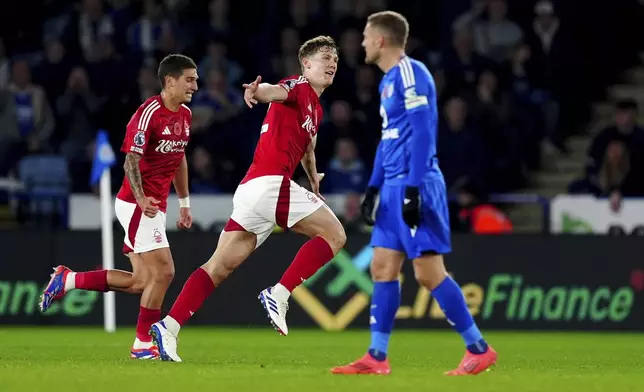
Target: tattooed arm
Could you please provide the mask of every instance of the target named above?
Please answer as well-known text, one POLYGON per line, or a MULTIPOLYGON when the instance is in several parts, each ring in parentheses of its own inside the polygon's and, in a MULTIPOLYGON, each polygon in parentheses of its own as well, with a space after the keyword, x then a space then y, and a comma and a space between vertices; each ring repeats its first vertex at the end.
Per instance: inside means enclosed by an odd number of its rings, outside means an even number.
POLYGON ((146 197, 143 191, 142 180, 139 165, 140 160, 143 159, 141 155, 134 153, 127 153, 124 165, 125 174, 128 180, 133 193, 137 201, 138 202, 146 197))
POLYGON ((152 219, 157 213, 159 209, 157 205, 161 202, 151 197, 146 197, 143 190, 142 180, 139 163, 142 158, 141 155, 134 153, 127 153, 124 165, 125 173, 136 200, 144 215, 152 219))

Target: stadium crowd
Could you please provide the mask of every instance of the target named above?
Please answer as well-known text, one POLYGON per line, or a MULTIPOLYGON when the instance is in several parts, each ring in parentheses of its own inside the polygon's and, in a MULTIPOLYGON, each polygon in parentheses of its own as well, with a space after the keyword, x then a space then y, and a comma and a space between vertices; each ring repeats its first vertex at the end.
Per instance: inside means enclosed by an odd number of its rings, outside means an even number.
MULTIPOLYGON (((164 0, 49 0, 17 25, 3 23, 0 45, 0 177, 10 175, 25 155, 56 154, 67 162, 71 178, 71 192, 90 192, 89 179, 97 129, 106 129, 115 150, 119 150, 129 117, 144 100, 160 91, 155 67, 166 54, 180 52, 193 57, 199 66, 200 88, 189 107, 194 111, 189 154, 192 193, 232 193, 249 165, 265 108, 250 110, 243 104, 241 84, 260 75, 270 83, 299 72, 297 49, 303 41, 317 34, 332 35, 340 45, 340 65, 334 84, 322 97, 325 115, 318 143, 318 169, 326 174, 322 192, 361 194, 365 189, 380 134, 378 91, 380 71, 363 63, 362 30, 368 13, 388 8, 404 13, 412 24, 407 53, 425 62, 433 73, 439 95, 440 127, 438 141, 439 160, 451 195, 465 204, 473 199, 484 200, 489 193, 513 191, 529 183, 531 172, 540 168, 541 149, 545 147, 567 153, 566 138, 584 127, 591 102, 619 71, 632 64, 634 56, 615 45, 594 46, 587 43, 600 36, 604 43, 634 35, 627 31, 596 31, 594 23, 624 16, 628 11, 607 13, 588 3, 584 19, 570 3, 545 0, 507 3, 503 0, 404 1, 368 0, 164 0)), ((121 170, 113 170, 113 187, 118 187, 124 175, 121 170)), ((307 179, 298 171, 303 186, 307 179)))

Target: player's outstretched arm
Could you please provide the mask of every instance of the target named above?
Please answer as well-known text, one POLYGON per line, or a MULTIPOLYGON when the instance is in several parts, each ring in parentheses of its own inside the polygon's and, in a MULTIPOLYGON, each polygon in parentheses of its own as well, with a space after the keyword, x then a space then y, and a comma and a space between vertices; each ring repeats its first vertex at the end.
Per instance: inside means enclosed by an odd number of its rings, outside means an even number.
POLYGON ((255 81, 249 84, 243 84, 244 90, 244 99, 247 105, 251 108, 258 103, 282 102, 288 99, 288 93, 285 88, 278 85, 274 85, 267 83, 261 83, 261 76, 258 76, 255 81))

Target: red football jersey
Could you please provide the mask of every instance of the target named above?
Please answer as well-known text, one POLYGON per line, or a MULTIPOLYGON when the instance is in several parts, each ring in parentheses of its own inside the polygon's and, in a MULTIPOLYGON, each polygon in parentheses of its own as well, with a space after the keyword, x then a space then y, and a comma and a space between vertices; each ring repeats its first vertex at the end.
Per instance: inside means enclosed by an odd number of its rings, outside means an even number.
POLYGON ((278 84, 288 91, 288 97, 283 103, 272 102, 269 107, 260 132, 260 137, 254 155, 253 161, 242 183, 254 178, 269 175, 281 175, 291 178, 313 138, 317 134, 323 113, 322 107, 318 96, 305 78, 299 74, 280 80, 278 84))
MULTIPOLYGON (((138 109, 129 121, 125 138, 121 148, 122 153, 135 153, 143 156, 140 162, 140 169, 144 194, 153 197, 161 202, 159 207, 165 213, 171 184, 177 169, 182 161, 189 140, 191 121, 191 110, 185 105, 181 105, 178 111, 174 112, 165 107, 160 96, 156 95, 145 101, 138 109)), ((126 202, 137 203, 126 176, 116 197, 126 202)))

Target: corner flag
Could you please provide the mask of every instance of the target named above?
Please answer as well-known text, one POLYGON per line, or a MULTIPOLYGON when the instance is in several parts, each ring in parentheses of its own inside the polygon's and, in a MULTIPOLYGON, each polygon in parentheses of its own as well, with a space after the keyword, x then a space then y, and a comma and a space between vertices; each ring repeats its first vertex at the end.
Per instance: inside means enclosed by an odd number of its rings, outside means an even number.
POLYGON ((100 179, 104 171, 110 168, 115 164, 116 160, 114 152, 109 142, 107 134, 105 130, 99 130, 96 139, 95 154, 92 166, 90 181, 90 185, 95 185, 100 179))

